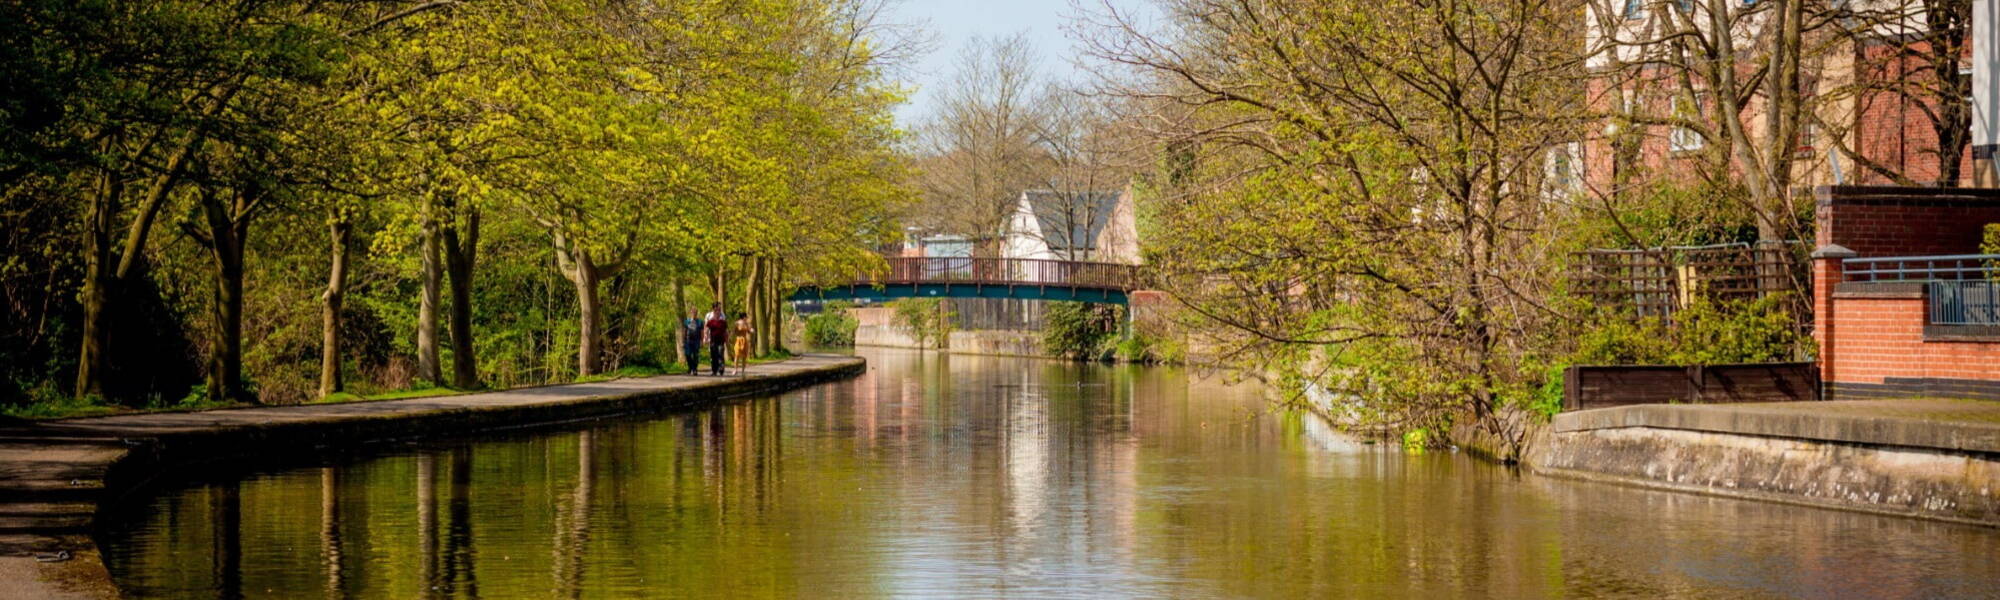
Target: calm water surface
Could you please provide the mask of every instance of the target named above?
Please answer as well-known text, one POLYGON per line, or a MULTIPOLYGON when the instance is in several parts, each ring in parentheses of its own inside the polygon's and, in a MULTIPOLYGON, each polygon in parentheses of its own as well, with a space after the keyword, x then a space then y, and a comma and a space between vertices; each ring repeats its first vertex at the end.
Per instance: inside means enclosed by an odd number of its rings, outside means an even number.
POLYGON ((1254 386, 1228 386, 1174 369, 1086 366, 1038 360, 863 350, 871 368, 858 379, 692 413, 478 441, 436 441, 392 451, 180 484, 126 507, 102 537, 108 565, 121 588, 134 597, 385 598, 840 597, 1506 597, 1988 597, 2000 594, 2000 530, 1541 479, 1448 453, 1416 455, 1341 439, 1313 417, 1273 412, 1254 386))

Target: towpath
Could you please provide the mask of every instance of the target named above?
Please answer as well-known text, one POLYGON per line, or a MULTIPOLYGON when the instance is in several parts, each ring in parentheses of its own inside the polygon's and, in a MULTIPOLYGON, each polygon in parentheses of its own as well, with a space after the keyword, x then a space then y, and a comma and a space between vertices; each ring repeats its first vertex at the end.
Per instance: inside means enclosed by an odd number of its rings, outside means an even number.
POLYGON ((867 368, 862 358, 828 355, 808 355, 788 360, 750 366, 742 376, 710 377, 671 375, 415 399, 106 416, 0 425, 0 596, 15 598, 105 598, 117 596, 88 533, 100 504, 142 485, 162 467, 178 462, 311 450, 366 442, 535 426, 700 406, 733 398, 773 393, 857 374, 867 368))

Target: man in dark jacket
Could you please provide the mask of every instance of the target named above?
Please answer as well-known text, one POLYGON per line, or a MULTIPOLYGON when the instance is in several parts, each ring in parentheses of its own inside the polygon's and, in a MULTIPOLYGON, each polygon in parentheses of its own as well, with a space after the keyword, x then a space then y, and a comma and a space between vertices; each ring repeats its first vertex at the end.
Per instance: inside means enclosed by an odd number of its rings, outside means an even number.
POLYGON ((698 370, 700 346, 703 338, 704 324, 696 313, 689 313, 683 320, 680 325, 681 345, 682 353, 687 364, 689 375, 698 375, 698 370))
POLYGON ((725 374, 724 368, 725 346, 728 335, 728 321, 720 303, 715 303, 705 322, 706 332, 710 354, 711 370, 711 375, 720 376, 725 374))

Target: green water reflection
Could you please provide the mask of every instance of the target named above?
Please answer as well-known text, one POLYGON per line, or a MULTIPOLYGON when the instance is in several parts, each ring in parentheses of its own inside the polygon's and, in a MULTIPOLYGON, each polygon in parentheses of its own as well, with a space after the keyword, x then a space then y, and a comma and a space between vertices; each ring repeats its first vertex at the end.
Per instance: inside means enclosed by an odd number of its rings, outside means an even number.
POLYGON ((1087 366, 1023 359, 864 350, 872 365, 859 379, 699 412, 482 441, 437 441, 390 453, 177 486, 129 506, 101 537, 114 579, 131 597, 426 598, 793 597, 1974 597, 1994 594, 2000 570, 2000 531, 1542 479, 1443 452, 1416 456, 1341 439, 1312 417, 1267 412, 1257 389, 1195 378, 1178 369, 1087 366))

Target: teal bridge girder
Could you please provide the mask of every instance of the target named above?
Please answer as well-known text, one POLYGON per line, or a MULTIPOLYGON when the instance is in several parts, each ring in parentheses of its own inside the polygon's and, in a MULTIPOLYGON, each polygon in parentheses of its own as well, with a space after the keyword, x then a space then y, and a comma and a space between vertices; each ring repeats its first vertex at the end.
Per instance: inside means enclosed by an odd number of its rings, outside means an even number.
POLYGON ((788 298, 793 301, 856 300, 882 300, 923 297, 956 298, 1005 298, 1050 301, 1071 301, 1123 305, 1128 304, 1127 293, 1136 287, 1137 267, 1122 264, 1080 261, 957 257, 889 257, 886 272, 862 275, 841 284, 802 286, 788 298))

